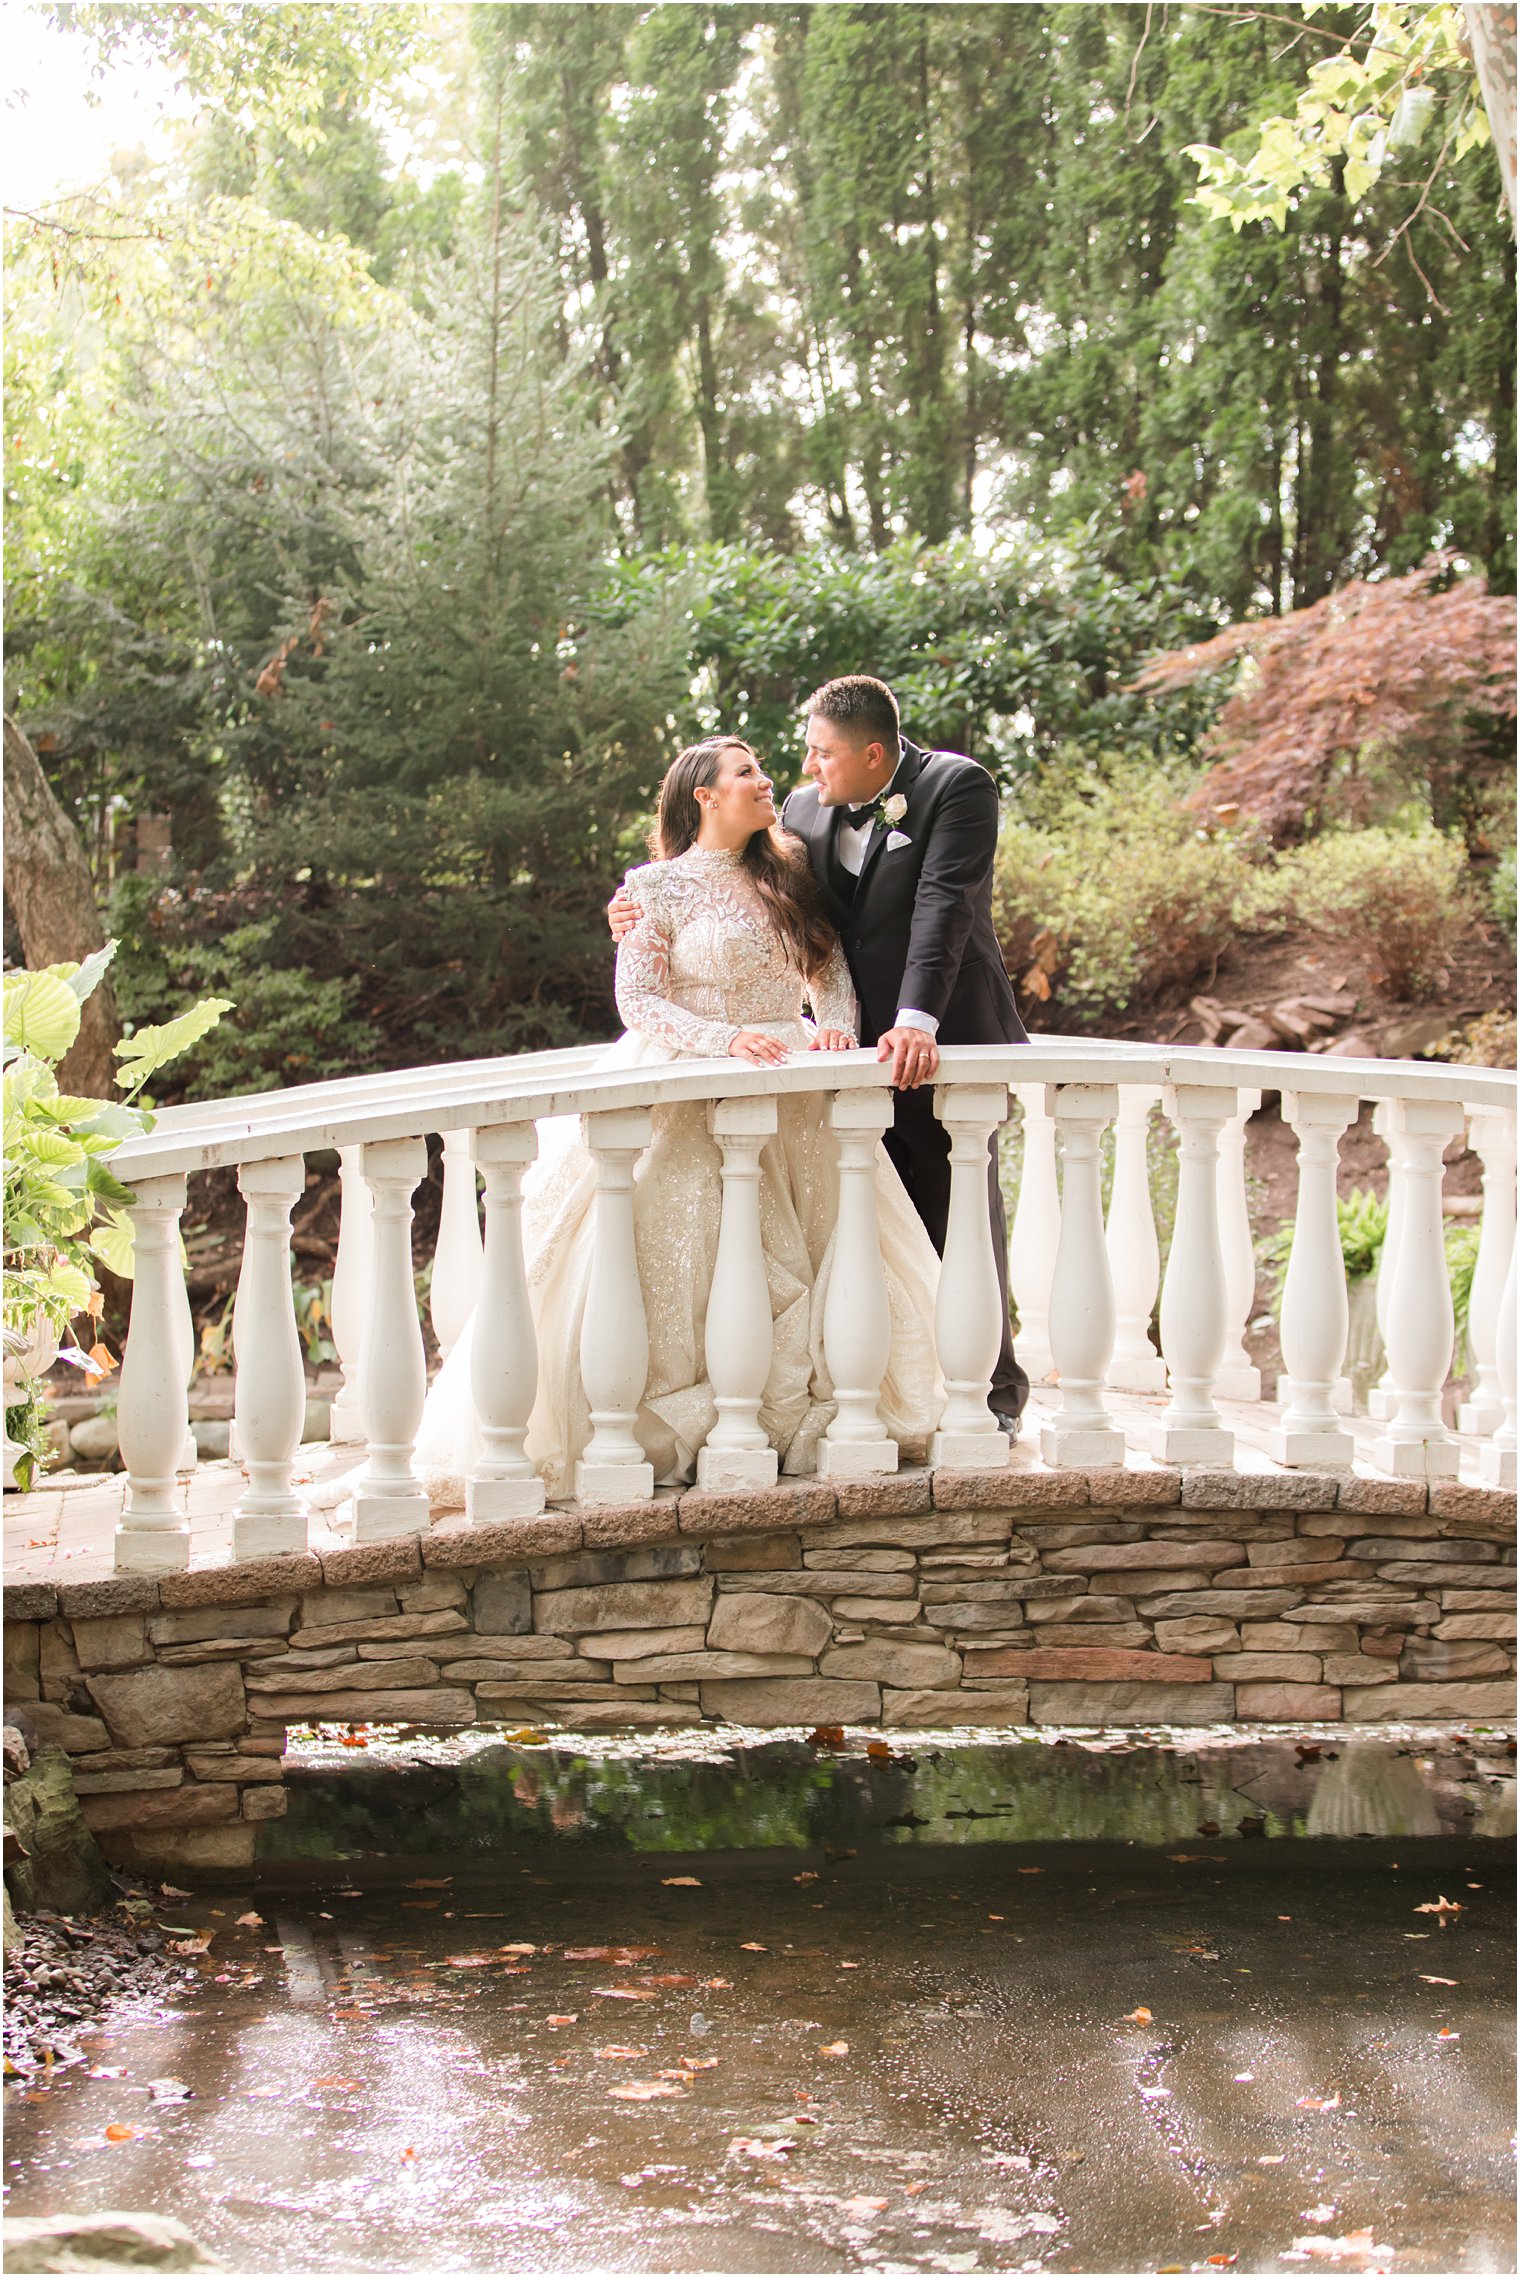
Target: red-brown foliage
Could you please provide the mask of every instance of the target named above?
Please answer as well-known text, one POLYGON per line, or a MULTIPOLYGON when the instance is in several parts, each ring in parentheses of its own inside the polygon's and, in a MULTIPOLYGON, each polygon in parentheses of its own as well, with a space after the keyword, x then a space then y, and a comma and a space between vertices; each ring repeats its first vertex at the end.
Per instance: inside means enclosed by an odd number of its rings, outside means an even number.
POLYGON ((1472 714, 1512 720, 1516 714, 1516 601, 1490 594, 1479 575, 1450 579, 1450 559, 1436 555, 1408 576, 1376 582, 1357 581, 1288 616, 1232 626, 1210 640, 1154 658, 1133 684, 1140 691, 1165 695, 1249 656, 1203 748, 1214 764, 1193 798, 1202 807, 1254 813, 1279 843, 1297 837, 1320 804, 1335 764, 1378 748, 1446 770, 1461 764, 1473 745, 1472 714))

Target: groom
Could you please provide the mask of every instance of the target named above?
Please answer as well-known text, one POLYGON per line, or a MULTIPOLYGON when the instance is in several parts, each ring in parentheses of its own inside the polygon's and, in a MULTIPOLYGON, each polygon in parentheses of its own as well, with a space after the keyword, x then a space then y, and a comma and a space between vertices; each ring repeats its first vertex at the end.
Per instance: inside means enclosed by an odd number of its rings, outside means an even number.
MULTIPOLYGON (((998 826, 998 798, 991 776, 969 757, 918 748, 902 737, 897 702, 884 682, 862 674, 826 682, 807 702, 806 778, 781 806, 781 824, 803 839, 845 950, 861 1007, 862 1045, 874 1043, 897 1091, 894 1122, 883 1142, 936 1249, 943 1253, 950 1197, 949 1134, 934 1112, 931 1085, 939 1064, 939 1044, 1027 1042, 991 918, 991 881, 998 826)), ((989 1158, 989 1206, 1002 1300, 1002 1343, 992 1380, 990 1406, 1002 1429, 1014 1439, 1030 1386, 1013 1352, 1008 1312, 1006 1222, 994 1148, 989 1158)))

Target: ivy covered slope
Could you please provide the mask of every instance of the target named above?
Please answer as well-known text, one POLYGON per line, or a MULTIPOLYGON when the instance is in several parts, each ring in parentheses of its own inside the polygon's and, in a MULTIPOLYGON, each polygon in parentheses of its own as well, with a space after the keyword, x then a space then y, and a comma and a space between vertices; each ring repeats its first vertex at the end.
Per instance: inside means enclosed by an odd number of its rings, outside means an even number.
POLYGON ((114 942, 83 965, 62 963, 37 972, 13 971, 4 977, 4 1222, 3 1336, 6 1359, 6 1440, 23 1451, 15 1464, 18 1484, 28 1485, 47 1442, 39 1378, 58 1356, 98 1380, 117 1364, 94 1328, 103 1307, 93 1268, 96 1259, 125 1278, 132 1273, 131 1191, 113 1175, 109 1159, 124 1139, 152 1127, 153 1115, 141 1101, 145 1087, 166 1065, 204 1037, 231 1006, 227 1000, 209 999, 166 1025, 139 1029, 116 1047, 124 1101, 105 1101, 62 1093, 54 1071, 79 1033, 81 1007, 99 983, 116 950, 114 942), (81 1340, 78 1323, 89 1323, 89 1345, 81 1340))

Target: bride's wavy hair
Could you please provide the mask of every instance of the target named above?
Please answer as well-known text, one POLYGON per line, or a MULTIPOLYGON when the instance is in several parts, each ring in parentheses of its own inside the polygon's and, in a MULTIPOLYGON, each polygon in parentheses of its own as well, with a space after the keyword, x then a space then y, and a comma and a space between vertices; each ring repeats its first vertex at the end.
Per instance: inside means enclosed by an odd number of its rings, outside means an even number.
MULTIPOLYGON (((740 858, 796 969, 808 980, 820 976, 838 942, 801 841, 774 825, 753 833, 740 858)), ((657 861, 673 860, 695 845, 703 817, 696 791, 715 784, 724 751, 736 748, 757 759, 752 747, 734 736, 712 736, 681 750, 662 779, 649 850, 657 861)))

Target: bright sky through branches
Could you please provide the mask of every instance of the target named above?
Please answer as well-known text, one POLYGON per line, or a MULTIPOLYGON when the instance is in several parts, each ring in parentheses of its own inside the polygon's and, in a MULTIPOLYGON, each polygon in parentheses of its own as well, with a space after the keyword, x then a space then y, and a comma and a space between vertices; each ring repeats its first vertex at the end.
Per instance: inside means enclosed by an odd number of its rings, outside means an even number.
POLYGON ((4 133, 0 172, 5 206, 32 210, 62 193, 98 182, 118 151, 142 150, 153 160, 167 155, 178 131, 194 113, 166 66, 145 57, 119 60, 105 75, 95 72, 88 44, 48 24, 40 8, 9 0, 0 10, 0 62, 4 92, 4 133))

